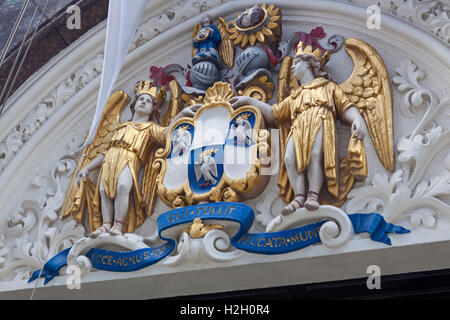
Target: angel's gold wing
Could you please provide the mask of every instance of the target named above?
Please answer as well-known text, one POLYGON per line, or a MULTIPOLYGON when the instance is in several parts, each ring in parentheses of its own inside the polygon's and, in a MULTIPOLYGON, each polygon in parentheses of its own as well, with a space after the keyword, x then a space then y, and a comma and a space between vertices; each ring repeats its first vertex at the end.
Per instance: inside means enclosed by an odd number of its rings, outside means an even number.
POLYGON ((353 38, 348 38, 345 43, 345 49, 353 61, 354 65, 353 71, 350 77, 344 82, 340 86, 350 100, 359 110, 365 120, 374 146, 380 160, 386 169, 392 171, 394 167, 393 117, 393 101, 390 83, 390 78, 383 60, 374 48, 367 43, 361 40, 353 38))
POLYGON ((200 23, 199 23, 194 26, 192 37, 192 57, 193 59, 197 52, 195 51, 197 50, 194 46, 194 40, 197 34, 200 30, 202 26, 201 25, 200 23))
POLYGON ((280 69, 278 79, 278 83, 277 102, 279 103, 289 96, 292 91, 296 89, 300 86, 298 82, 294 77, 292 72, 292 68, 293 58, 288 56, 283 59, 280 69))
MULTIPOLYGON (((156 177, 159 172, 159 168, 154 166, 155 155, 158 151, 159 147, 155 147, 150 153, 148 161, 144 168, 144 172, 142 186, 142 195, 146 204, 146 208, 145 213, 147 217, 151 215, 156 201, 156 192, 157 188, 156 177)), ((183 106, 181 98, 181 87, 175 79, 169 82, 170 94, 170 102, 167 110, 162 119, 161 124, 164 127, 168 127, 179 112, 182 110, 183 106)))
MULTIPOLYGON (((113 93, 108 100, 104 110, 94 139, 91 145, 87 146, 83 151, 78 162, 77 167, 73 174, 72 179, 67 192, 62 212, 62 218, 71 217, 82 224, 84 217, 84 211, 87 202, 90 219, 98 220, 94 216, 92 203, 94 203, 93 199, 95 192, 95 184, 88 178, 86 182, 82 181, 78 184, 77 177, 79 172, 101 154, 107 151, 112 136, 118 127, 120 122, 120 116, 123 109, 129 100, 128 94, 120 90, 113 93)), ((96 229, 101 225, 101 221, 99 221, 100 225, 96 226, 91 225, 91 231, 96 229)))
POLYGON ((177 81, 172 79, 169 83, 170 93, 170 102, 168 108, 166 112, 162 118, 161 125, 165 127, 169 125, 178 113, 182 110, 183 106, 181 97, 182 91, 181 93, 181 88, 177 81))
POLYGON ((218 17, 218 28, 221 35, 221 42, 218 49, 219 53, 224 64, 230 69, 234 66, 234 46, 233 42, 229 37, 229 27, 226 21, 222 17, 218 17))

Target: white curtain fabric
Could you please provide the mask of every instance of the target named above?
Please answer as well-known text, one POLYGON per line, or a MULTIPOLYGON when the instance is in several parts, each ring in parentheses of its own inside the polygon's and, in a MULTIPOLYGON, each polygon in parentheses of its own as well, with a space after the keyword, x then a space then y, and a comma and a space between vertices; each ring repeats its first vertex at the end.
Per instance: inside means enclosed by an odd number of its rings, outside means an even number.
POLYGON ((107 23, 107 31, 105 43, 103 67, 100 89, 97 103, 95 116, 91 125, 88 137, 83 148, 91 143, 95 136, 101 116, 107 101, 113 89, 119 73, 122 67, 124 59, 135 36, 136 30, 138 26, 146 7, 150 0, 110 0, 109 5, 107 23))

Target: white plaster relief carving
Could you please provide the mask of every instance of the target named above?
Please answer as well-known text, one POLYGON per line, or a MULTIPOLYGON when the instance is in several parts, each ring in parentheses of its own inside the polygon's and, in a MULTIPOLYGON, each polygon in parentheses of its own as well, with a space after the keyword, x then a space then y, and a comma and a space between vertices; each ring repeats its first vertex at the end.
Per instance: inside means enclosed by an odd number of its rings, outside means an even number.
POLYGON ((212 230, 206 234, 204 238, 198 239, 192 239, 187 233, 183 233, 180 237, 176 250, 176 253, 162 261, 162 264, 173 267, 191 265, 200 265, 203 263, 232 261, 238 258, 244 254, 243 252, 235 249, 231 246, 231 241, 229 236, 226 232, 219 230, 212 230))
POLYGON ((67 187, 76 166, 76 162, 80 155, 80 147, 82 140, 74 139, 68 147, 67 153, 57 162, 55 168, 47 175, 38 175, 34 178, 30 188, 38 189, 41 196, 34 199, 25 199, 16 211, 11 213, 4 227, 8 236, 9 242, 4 239, 0 242, 0 255, 3 259, 0 263, 0 278, 5 280, 15 274, 15 280, 26 280, 31 276, 31 272, 41 268, 48 258, 52 257, 64 249, 71 246, 76 241, 83 237, 85 231, 84 227, 78 224, 74 220, 60 221, 59 212, 63 204, 67 187), (13 253, 6 257, 7 252, 13 253))
POLYGON ((396 71, 398 75, 392 79, 403 94, 401 105, 402 112, 410 116, 419 111, 424 111, 424 115, 412 132, 398 141, 397 149, 399 153, 397 159, 399 169, 390 177, 384 173, 376 173, 373 177, 370 186, 366 186, 352 190, 347 205, 347 212, 380 212, 388 222, 395 222, 409 215, 411 227, 417 227, 422 224, 429 228, 435 226, 438 215, 450 215, 450 205, 444 201, 450 198, 450 171, 449 160, 450 130, 437 126, 427 129, 442 111, 450 106, 450 98, 440 99, 431 91, 421 86, 419 82, 424 76, 423 72, 417 69, 416 65, 409 60, 404 60, 396 71), (426 174, 434 158, 439 154, 449 152, 440 174, 427 179, 426 174))
POLYGON ((340 0, 368 7, 374 5, 379 6, 383 11, 404 19, 413 24, 435 35, 450 44, 450 5, 443 2, 445 1, 429 0, 382 0, 378 1, 362 0, 340 0))
POLYGON ((319 234, 322 243, 329 248, 336 248, 342 246, 350 240, 353 234, 353 226, 347 214, 339 208, 331 206, 320 206, 317 211, 308 211, 307 209, 303 208, 287 216, 279 215, 268 224, 267 227, 266 232, 272 232, 284 230, 307 223, 312 221, 316 222, 322 220, 329 220, 320 227, 319 234))
POLYGON ((103 62, 103 55, 97 55, 94 59, 83 64, 77 71, 73 73, 61 83, 52 90, 51 94, 35 107, 32 112, 27 115, 7 136, 0 144, 0 174, 4 169, 12 160, 17 153, 23 146, 52 115, 58 110, 72 97, 100 74, 103 62))

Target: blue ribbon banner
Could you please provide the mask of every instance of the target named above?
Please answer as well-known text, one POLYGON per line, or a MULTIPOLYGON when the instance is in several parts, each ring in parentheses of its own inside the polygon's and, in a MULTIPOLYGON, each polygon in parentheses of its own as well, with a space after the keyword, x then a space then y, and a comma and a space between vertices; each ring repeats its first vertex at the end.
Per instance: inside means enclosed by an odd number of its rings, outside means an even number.
MULTIPOLYGON (((271 255, 292 252, 320 242, 319 229, 325 221, 314 223, 288 230, 268 233, 247 233, 254 221, 254 213, 252 208, 242 203, 224 202, 217 202, 185 207, 168 211, 160 216, 157 221, 160 239, 167 241, 164 245, 153 248, 148 248, 127 252, 122 252, 93 248, 86 255, 91 261, 94 268, 101 270, 117 272, 130 272, 142 269, 158 262, 171 254, 176 245, 176 239, 164 236, 165 231, 178 226, 193 222, 194 219, 199 218, 203 220, 222 220, 236 222, 240 228, 231 240, 231 244, 238 249, 253 253, 271 255)), ((355 233, 368 232, 372 240, 391 245, 388 233, 404 234, 410 231, 402 227, 387 223, 381 215, 376 213, 369 214, 349 214, 355 233)), ((40 277, 45 277, 44 285, 59 274, 60 269, 67 264, 67 257, 70 247, 51 258, 44 266, 43 270, 36 270, 28 281, 31 282, 40 277)))

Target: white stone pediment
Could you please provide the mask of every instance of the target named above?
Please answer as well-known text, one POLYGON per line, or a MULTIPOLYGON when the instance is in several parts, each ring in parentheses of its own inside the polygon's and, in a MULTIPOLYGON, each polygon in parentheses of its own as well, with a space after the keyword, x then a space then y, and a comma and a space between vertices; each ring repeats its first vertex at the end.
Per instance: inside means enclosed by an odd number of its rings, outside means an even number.
MULTIPOLYGON (((362 39, 372 45, 385 61, 391 80, 394 99, 394 139, 396 166, 394 172, 387 172, 378 159, 370 140, 366 139, 369 168, 369 178, 354 187, 343 209, 347 213, 379 212, 388 221, 411 229, 409 234, 390 235, 392 246, 371 241, 366 234, 354 235, 338 248, 320 244, 287 254, 261 255, 230 250, 227 236, 220 229, 203 239, 182 238, 176 252, 166 260, 142 270, 129 273, 93 271, 82 277, 81 290, 67 290, 67 275, 56 278, 44 288, 40 280, 34 297, 38 299, 77 299, 106 298, 145 299, 279 286, 367 277, 367 266, 380 265, 382 275, 449 268, 450 263, 446 257, 450 247, 450 120, 448 112, 450 105, 450 81, 448 37, 449 23, 444 11, 435 21, 406 23, 402 18, 406 9, 396 11, 401 18, 381 12, 381 29, 370 30, 366 27, 367 13, 364 1, 360 1, 361 6, 339 1, 296 1, 280 0, 271 2, 281 8, 283 15, 283 40, 296 31, 308 32, 317 26, 322 26, 328 37, 334 34, 362 39)), ((26 283, 32 272, 40 268, 46 260, 87 235, 85 228, 70 220, 60 220, 59 215, 70 180, 80 154, 80 148, 91 124, 99 87, 106 23, 101 23, 56 57, 28 80, 11 98, 12 106, 0 120, 0 199, 3 208, 0 214, 0 297, 26 299, 30 297, 37 283, 26 283)), ((206 11, 213 17, 232 17, 236 12, 252 5, 253 1, 156 1, 148 8, 116 85, 131 96, 137 80, 148 79, 150 65, 163 66, 174 63, 185 66, 190 62, 192 29, 206 11)), ((256 217, 251 232, 263 232, 281 206, 275 174, 262 195, 246 202, 255 210, 256 217)), ((155 242, 157 237, 156 218, 170 209, 158 199, 154 214, 138 229, 136 237, 115 245, 134 249, 143 244, 155 242)), ((338 83, 343 82, 352 72, 352 62, 344 49, 332 55, 327 69, 338 83)), ((338 127, 339 134, 348 135, 347 128, 338 127)), ((423 9, 413 0, 409 9, 414 12, 414 4, 423 9)), ((122 117, 130 116, 128 109, 122 117)))

